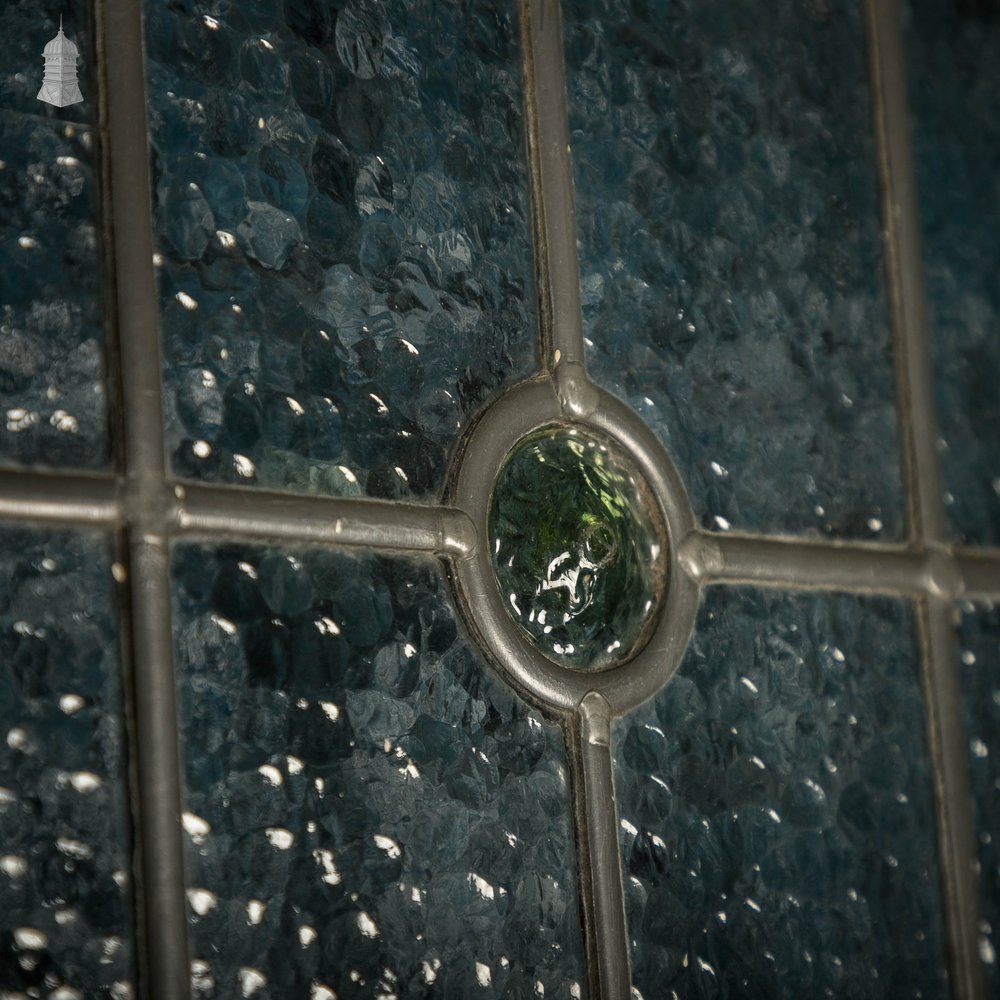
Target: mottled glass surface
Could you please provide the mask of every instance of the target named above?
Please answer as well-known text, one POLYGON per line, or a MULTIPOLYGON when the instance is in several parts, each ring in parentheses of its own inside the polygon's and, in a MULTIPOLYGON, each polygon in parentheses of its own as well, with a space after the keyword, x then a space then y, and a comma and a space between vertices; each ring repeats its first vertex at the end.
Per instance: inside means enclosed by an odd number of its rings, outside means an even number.
POLYGON ((168 435, 175 471, 187 477, 323 493, 425 498, 439 491, 452 442, 471 414, 509 382, 533 369, 535 335, 515 3, 373 0, 166 4, 151 0, 146 5, 148 73, 168 435))
POLYGON ((507 457, 497 478, 489 510, 489 542, 497 583, 506 609, 530 641, 548 658, 572 667, 599 668, 621 661, 634 651, 648 629, 666 571, 665 535, 651 496, 636 468, 614 444, 575 429, 545 428, 519 441, 507 457))
POLYGON ((1000 25, 994 5, 976 0, 951 4, 911 0, 904 5, 908 26, 906 36, 929 330, 933 350, 936 397, 941 440, 940 456, 950 525, 956 537, 965 542, 1000 545, 1000 334, 1000 244, 997 239, 1000 214, 1000 25))
POLYGON ((1000 853, 997 842, 1000 837, 1000 608, 967 605, 960 626, 960 673, 968 748, 979 865, 981 919, 979 949, 992 996, 1000 994, 1000 977, 998 973, 996 949, 1000 932, 1000 853))
POLYGON ((130 850, 126 799, 118 628, 110 543, 104 536, 1 526, 0 531, 0 911, 0 995, 6 998, 45 997, 62 1000, 96 997, 126 1000, 133 995, 133 940, 129 888, 130 850))
POLYGON ((493 677, 458 627, 439 569, 433 564, 322 552, 283 553, 188 546, 176 552, 175 587, 193 981, 195 997, 362 997, 571 996, 585 987, 566 764, 561 736, 493 677))
POLYGON ((657 697, 615 728, 614 742, 623 861, 635 983, 642 997, 841 998, 942 998, 948 995, 930 774, 913 614, 907 603, 839 595, 794 595, 739 588, 710 588, 705 594, 691 646, 677 674, 657 697))
POLYGON ((0 464, 84 468, 105 467, 109 462, 99 230, 98 178, 95 160, 96 87, 90 50, 89 3, 78 0, 63 3, 10 0, 0 7, 0 374, 0 464), (62 13, 65 35, 80 48, 79 83, 85 101, 59 109, 37 99, 44 73, 43 48, 57 33, 62 13))
POLYGON ((900 538, 903 510, 871 118, 861 4, 791 4, 624 0, 578 0, 563 10, 587 359, 593 377, 638 410, 668 448, 685 479, 693 506, 704 526, 868 538, 900 538))

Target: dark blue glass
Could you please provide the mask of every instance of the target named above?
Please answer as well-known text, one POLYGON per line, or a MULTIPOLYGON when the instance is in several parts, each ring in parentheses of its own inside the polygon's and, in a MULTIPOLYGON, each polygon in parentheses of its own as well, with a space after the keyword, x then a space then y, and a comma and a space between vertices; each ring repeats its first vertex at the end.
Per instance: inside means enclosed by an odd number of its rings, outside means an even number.
POLYGON ((56 997, 66 1000, 101 997, 125 1000, 133 995, 133 939, 129 889, 130 856, 122 718, 121 665, 111 547, 105 536, 14 527, 0 526, 0 991, 6 997, 56 997))
POLYGON ((89 3, 79 0, 61 3, 12 0, 0 8, 0 299, 0 464, 79 468, 104 468, 110 463, 105 377, 100 222, 96 157, 97 97, 89 3), (61 14, 66 37, 79 49, 78 80, 84 101, 59 108, 38 100, 44 74, 43 49, 58 32, 61 14))
POLYGON ((996 184, 1000 165, 1000 59, 1000 24, 990 3, 973 1, 949 4, 912 0, 905 6, 909 29, 906 34, 929 328, 934 360, 936 398, 942 443, 940 454, 950 525, 958 540, 980 544, 1000 545, 1000 383, 1000 288, 996 279, 1000 263, 1000 196, 996 184))
POLYGON ((176 552, 174 588, 184 770, 191 941, 196 996, 290 997, 463 996, 570 996, 574 986, 585 989, 566 761, 561 736, 492 676, 457 625, 439 569, 432 564, 324 551, 281 552, 185 545, 176 552))
POLYGON ((930 773, 912 608, 898 601, 838 595, 796 595, 748 589, 712 588, 705 593, 694 638, 678 673, 655 699, 616 727, 614 744, 623 858, 635 985, 643 997, 840 998, 945 998, 948 994, 930 773))
POLYGON ((903 511, 864 29, 861 5, 669 0, 582 0, 563 5, 587 362, 594 377, 643 415, 677 462, 703 526, 868 538, 899 538, 903 511))
POLYGON ((515 3, 442 4, 426 0, 216 3, 180 4, 146 3, 156 240, 159 252, 168 441, 175 471, 185 477, 313 492, 388 498, 433 496, 442 485, 449 450, 468 418, 505 385, 533 369, 535 334, 515 3))
POLYGON ((1000 989, 996 952, 1000 922, 1000 852, 997 841, 1000 836, 1000 694, 1000 607, 965 608, 960 628, 960 671, 977 837, 981 899, 980 953, 993 997, 1000 989))

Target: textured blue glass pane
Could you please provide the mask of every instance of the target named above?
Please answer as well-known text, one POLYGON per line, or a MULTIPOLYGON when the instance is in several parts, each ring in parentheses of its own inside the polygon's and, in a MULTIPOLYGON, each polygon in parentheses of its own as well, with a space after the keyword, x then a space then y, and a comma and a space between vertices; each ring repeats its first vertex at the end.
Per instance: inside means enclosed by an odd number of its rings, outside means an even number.
POLYGON ((683 473, 696 511, 704 525, 860 537, 900 537, 902 513, 896 425, 861 4, 791 4, 624 0, 582 0, 564 5, 566 52, 588 365, 597 381, 630 403, 656 430, 683 473))
POLYGON ((907 46, 929 327, 934 354, 939 425, 944 445, 940 452, 949 517, 953 533, 964 541, 1000 544, 1000 317, 1000 244, 996 238, 1000 221, 1000 115, 1000 24, 989 4, 975 2, 946 4, 909 0, 907 46))
POLYGON ((1000 607, 974 608, 969 607, 963 617, 960 631, 961 653, 960 666, 973 798, 978 836, 982 917, 980 951, 993 997, 1000 993, 1000 976, 997 971, 996 947, 1000 928, 1000 857, 997 840, 1000 835, 1000 688, 1000 607))
POLYGON ((691 647, 677 675, 660 694, 615 730, 616 776, 635 984, 643 997, 831 998, 945 997, 947 989, 929 768, 912 611, 906 603, 837 595, 795 595, 727 588, 707 590, 691 647))
POLYGON ((185 546, 176 555, 175 585, 192 950, 196 995, 224 997, 253 985, 255 997, 407 996, 563 996, 584 980, 565 757, 560 736, 491 675, 456 625, 440 571, 430 564, 321 552, 283 553, 185 546))
POLYGON ((42 996, 73 1000, 96 996, 125 1000, 131 996, 133 940, 128 885, 130 863, 123 742, 119 646, 110 543, 102 536, 5 527, 0 528, 0 907, 0 992, 6 997, 42 996))
POLYGON ((355 0, 333 4, 288 0, 224 5, 206 1, 175 5, 146 3, 149 82, 169 445, 176 470, 183 476, 313 492, 423 497, 437 493, 458 428, 497 389, 534 366, 534 332, 515 4, 355 0))
POLYGON ((90 51, 89 3, 79 0, 61 3, 11 0, 0 7, 0 337, 0 463, 93 468, 107 465, 109 458, 100 259, 98 185, 95 157, 96 88, 90 51), (36 99, 43 80, 43 48, 57 33, 61 13, 66 34, 80 50, 79 84, 85 101, 59 109, 36 99))

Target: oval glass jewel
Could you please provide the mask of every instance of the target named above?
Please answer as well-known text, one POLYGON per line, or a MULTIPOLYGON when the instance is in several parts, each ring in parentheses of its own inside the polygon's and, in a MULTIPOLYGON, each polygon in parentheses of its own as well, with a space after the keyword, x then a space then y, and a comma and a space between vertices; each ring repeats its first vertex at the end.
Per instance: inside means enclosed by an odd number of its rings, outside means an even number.
POLYGON ((640 648, 666 580, 665 533, 642 476, 614 445, 581 429, 549 427, 525 436, 508 454, 497 478, 489 510, 489 533, 494 570, 506 610, 540 652, 560 664, 581 669, 602 669, 627 660, 640 648))

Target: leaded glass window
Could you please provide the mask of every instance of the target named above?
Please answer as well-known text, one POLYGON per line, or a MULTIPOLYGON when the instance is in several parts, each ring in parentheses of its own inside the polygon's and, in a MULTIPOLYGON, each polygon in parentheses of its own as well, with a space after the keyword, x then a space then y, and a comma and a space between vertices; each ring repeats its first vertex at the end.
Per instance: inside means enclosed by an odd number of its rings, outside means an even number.
POLYGON ((995 994, 1000 871, 994 845, 1000 741, 1000 486, 996 268, 998 37, 989 5, 876 0, 836 6, 629 0, 167 0, 13 3, 0 11, 5 83, 0 111, 0 398, 0 998, 421 997, 982 997, 995 994), (84 100, 54 98, 72 76, 84 100))

